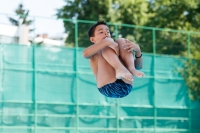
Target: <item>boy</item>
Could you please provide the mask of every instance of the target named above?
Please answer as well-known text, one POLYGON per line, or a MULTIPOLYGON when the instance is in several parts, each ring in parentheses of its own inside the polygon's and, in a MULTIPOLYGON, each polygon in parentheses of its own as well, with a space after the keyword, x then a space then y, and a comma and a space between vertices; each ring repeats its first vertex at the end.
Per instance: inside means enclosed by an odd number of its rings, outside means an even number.
POLYGON ((89 35, 90 41, 94 44, 86 48, 83 52, 83 56, 86 58, 90 59, 90 65, 96 79, 97 85, 97 87, 102 94, 108 97, 117 98, 121 98, 128 95, 132 89, 132 87, 133 75, 139 77, 143 77, 144 73, 137 70, 134 68, 141 69, 142 67, 142 54, 138 45, 131 42, 130 41, 123 38, 116 40, 116 42, 111 38, 108 26, 107 25, 104 21, 99 21, 91 27, 88 32, 88 37, 89 35), (132 51, 136 51, 136 56, 135 54, 136 59, 134 59, 132 51))

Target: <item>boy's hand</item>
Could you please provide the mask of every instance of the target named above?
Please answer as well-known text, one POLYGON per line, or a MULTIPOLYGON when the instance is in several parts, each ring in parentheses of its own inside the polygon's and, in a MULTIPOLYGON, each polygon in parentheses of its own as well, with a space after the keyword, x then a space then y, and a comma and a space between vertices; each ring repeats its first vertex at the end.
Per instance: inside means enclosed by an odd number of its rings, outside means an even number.
POLYGON ((135 51, 136 52, 140 51, 140 47, 136 44, 132 42, 127 39, 125 39, 126 43, 127 44, 123 44, 125 50, 126 48, 128 52, 135 51))
POLYGON ((103 40, 108 40, 109 41, 109 45, 108 46, 114 50, 117 55, 119 55, 119 48, 117 43, 111 38, 106 38, 103 40))

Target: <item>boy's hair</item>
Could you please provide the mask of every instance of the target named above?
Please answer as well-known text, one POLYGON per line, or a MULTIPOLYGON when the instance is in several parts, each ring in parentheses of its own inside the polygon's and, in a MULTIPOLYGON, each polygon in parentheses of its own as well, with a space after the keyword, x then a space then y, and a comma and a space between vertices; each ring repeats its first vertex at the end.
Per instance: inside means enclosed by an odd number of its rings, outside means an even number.
POLYGON ((94 37, 94 33, 97 26, 100 25, 106 25, 107 26, 106 22, 101 20, 102 21, 98 21, 93 25, 89 28, 88 33, 88 37, 91 38, 89 37, 94 37))

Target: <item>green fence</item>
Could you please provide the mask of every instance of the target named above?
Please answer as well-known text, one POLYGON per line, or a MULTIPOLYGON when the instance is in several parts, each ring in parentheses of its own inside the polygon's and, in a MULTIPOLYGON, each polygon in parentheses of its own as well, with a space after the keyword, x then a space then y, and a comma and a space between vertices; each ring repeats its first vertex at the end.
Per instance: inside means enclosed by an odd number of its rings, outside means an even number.
POLYGON ((185 83, 179 74, 174 72, 175 66, 181 66, 180 58, 176 58, 172 56, 155 55, 144 53, 144 67, 142 70, 147 74, 145 78, 135 79, 135 83, 132 91, 130 95, 121 99, 113 99, 102 96, 98 91, 96 86, 94 77, 91 72, 88 61, 82 57, 82 48, 70 48, 26 46, 18 45, 0 45, 1 52, 0 56, 1 62, 1 70, 0 82, 1 88, 0 99, 0 113, 1 117, 0 122, 0 132, 7 133, 50 133, 83 132, 87 133, 92 132, 113 133, 117 132, 122 133, 143 132, 147 133, 160 132, 187 132, 196 133, 200 132, 200 106, 198 102, 189 100, 185 83))
POLYGON ((198 101, 192 101, 188 98, 187 89, 183 79, 177 71, 177 68, 181 68, 185 57, 189 57, 197 44, 198 34, 190 32, 159 29, 118 24, 113 24, 109 23, 114 34, 113 37, 117 37, 121 34, 128 30, 133 29, 132 36, 128 34, 124 36, 137 42, 142 46, 144 66, 142 70, 147 76, 144 78, 136 78, 134 82, 133 90, 127 97, 120 99, 114 99, 105 97, 99 93, 95 83, 95 79, 90 69, 88 60, 82 57, 83 46, 87 43, 86 33, 80 34, 81 31, 89 26, 93 21, 68 21, 74 25, 74 32, 70 39, 74 41, 71 46, 75 46, 74 48, 64 47, 46 47, 34 45, 28 46, 13 44, 1 44, 0 47, 0 105, 0 133, 84 133, 162 133, 166 132, 181 133, 200 133, 200 105, 198 101), (81 38, 86 38, 83 42, 81 38), (142 36, 146 36, 146 39, 142 36))

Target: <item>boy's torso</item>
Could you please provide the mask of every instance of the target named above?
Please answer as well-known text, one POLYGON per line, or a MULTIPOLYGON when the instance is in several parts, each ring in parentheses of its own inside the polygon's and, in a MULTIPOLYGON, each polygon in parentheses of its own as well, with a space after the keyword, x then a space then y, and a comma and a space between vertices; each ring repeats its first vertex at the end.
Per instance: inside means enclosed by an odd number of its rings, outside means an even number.
POLYGON ((90 66, 95 77, 97 79, 98 65, 98 54, 93 55, 90 59, 90 66))

